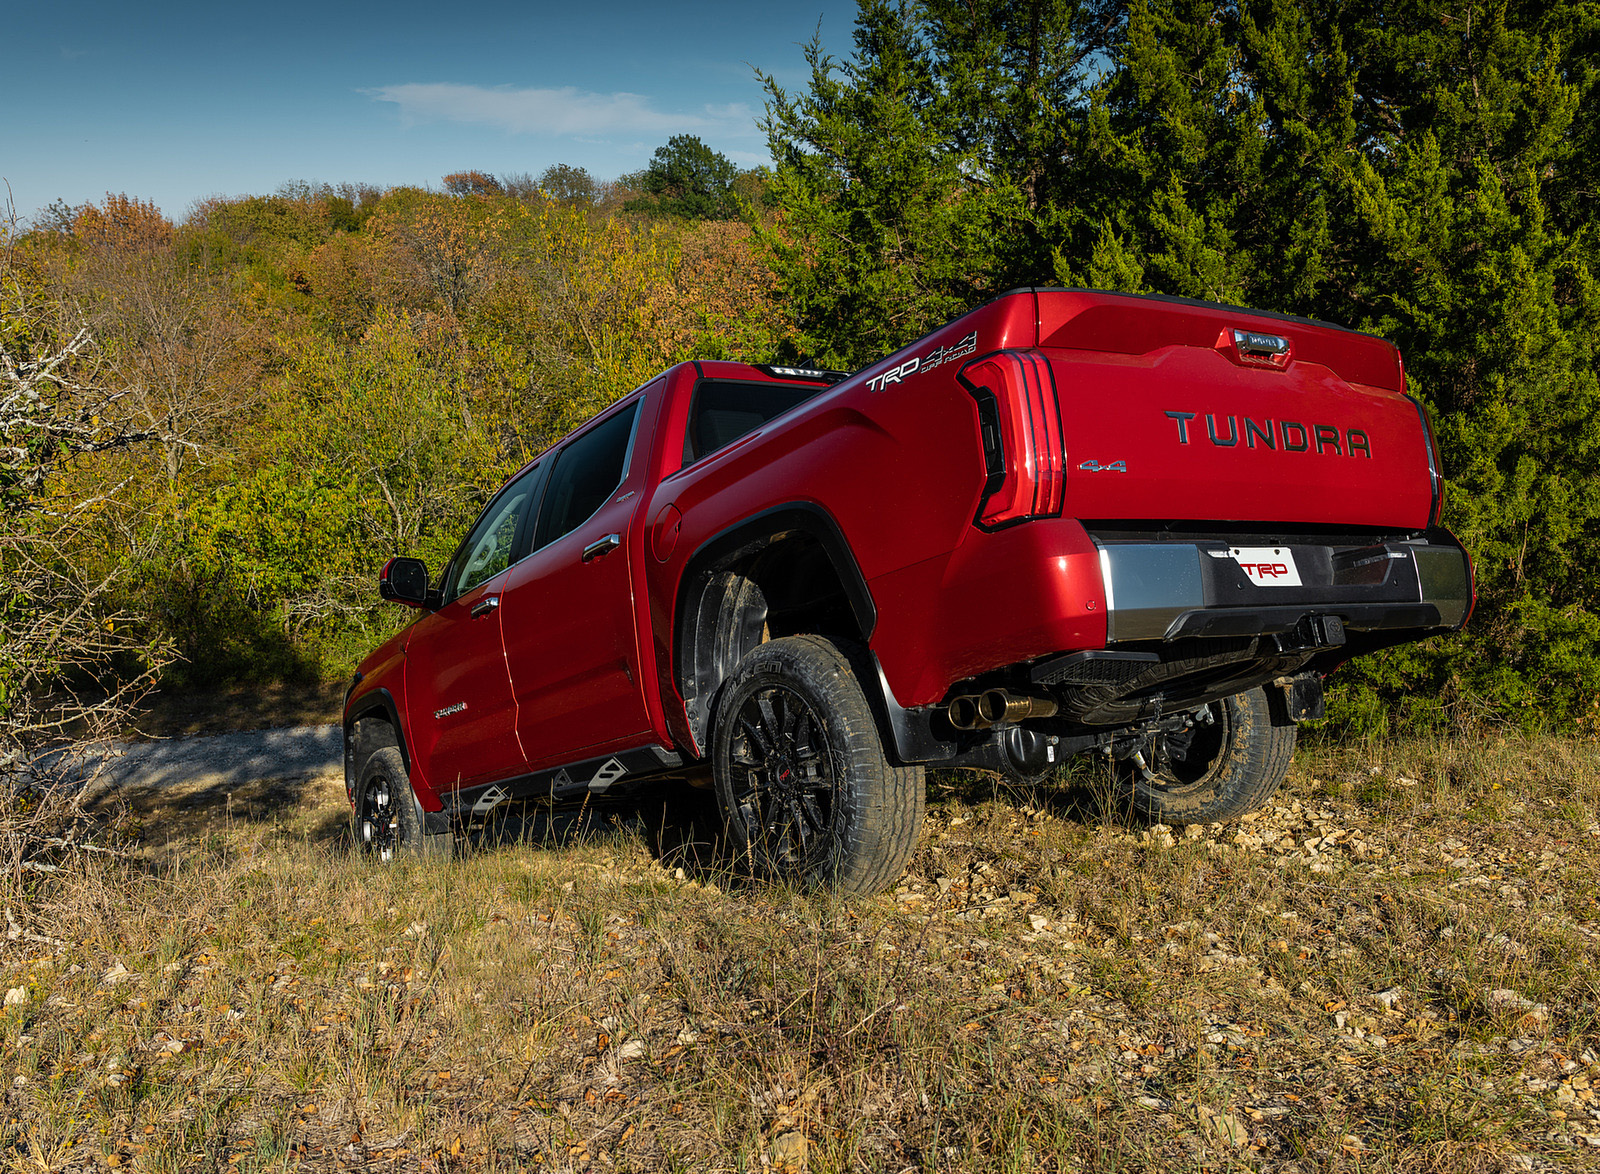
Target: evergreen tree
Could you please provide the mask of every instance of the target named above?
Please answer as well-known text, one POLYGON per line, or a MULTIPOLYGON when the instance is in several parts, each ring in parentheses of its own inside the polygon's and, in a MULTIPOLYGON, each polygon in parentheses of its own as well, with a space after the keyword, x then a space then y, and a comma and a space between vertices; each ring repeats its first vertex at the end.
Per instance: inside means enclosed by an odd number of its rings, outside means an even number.
POLYGON ((1589 0, 1442 5, 1436 0, 1336 1, 1313 9, 1289 0, 1137 0, 1120 7, 1038 0, 861 0, 852 61, 839 68, 814 44, 810 93, 790 97, 769 81, 768 121, 784 230, 768 240, 805 345, 836 362, 860 365, 1008 285, 1043 281, 1189 296, 1320 317, 1386 335, 1403 348, 1413 389, 1434 411, 1450 485, 1445 516, 1478 558, 1480 612, 1465 637, 1405 648, 1346 674, 1346 716, 1387 714, 1400 694, 1422 719, 1490 711, 1561 723, 1600 722, 1600 389, 1597 385, 1596 90, 1600 13, 1589 0))
POLYGON ((735 190, 738 169, 725 155, 714 151, 695 135, 677 135, 656 150, 648 168, 637 176, 638 189, 646 195, 624 205, 624 210, 658 212, 693 220, 735 218, 739 211, 735 190))

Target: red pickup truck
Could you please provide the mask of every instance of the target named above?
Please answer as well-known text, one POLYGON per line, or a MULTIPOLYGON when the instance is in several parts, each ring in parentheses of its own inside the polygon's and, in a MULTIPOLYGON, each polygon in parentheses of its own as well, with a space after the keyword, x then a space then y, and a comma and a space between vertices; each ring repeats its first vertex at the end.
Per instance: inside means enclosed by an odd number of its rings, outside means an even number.
POLYGON ((727 362, 686 362, 666 371, 533 460, 492 499, 435 584, 417 559, 394 558, 379 578, 382 597, 419 609, 418 619, 363 662, 344 708, 346 778, 357 841, 376 855, 449 850, 454 832, 508 800, 579 798, 673 778, 712 787, 731 838, 757 873, 862 893, 892 885, 913 853, 922 817, 924 765, 976 766, 1036 777, 1075 753, 1105 754, 1137 815, 1170 823, 1228 821, 1262 804, 1286 774, 1298 722, 1322 715, 1322 679, 1351 656, 1463 626, 1475 601, 1470 559, 1438 522, 1443 483, 1426 411, 1406 394, 1401 356, 1391 343, 1324 323, 1207 303, 1072 290, 1011 291, 854 375, 727 362))

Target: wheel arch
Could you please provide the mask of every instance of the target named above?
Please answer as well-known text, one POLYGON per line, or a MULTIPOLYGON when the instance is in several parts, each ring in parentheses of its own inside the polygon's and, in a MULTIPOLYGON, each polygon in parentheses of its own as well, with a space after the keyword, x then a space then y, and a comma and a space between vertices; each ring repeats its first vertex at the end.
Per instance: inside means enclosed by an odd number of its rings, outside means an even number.
MULTIPOLYGON (((740 660, 753 648, 775 636, 811 633, 868 644, 877 623, 877 611, 865 578, 839 525, 827 511, 812 502, 795 502, 761 512, 703 542, 685 566, 675 606, 673 670, 697 753, 705 753, 717 693, 740 660)), ((866 676, 862 687, 876 692, 878 681, 866 676)))
POLYGON ((412 764, 398 707, 388 688, 378 687, 364 694, 350 705, 343 718, 344 769, 347 792, 353 803, 356 774, 363 759, 373 750, 386 745, 394 745, 398 750, 409 774, 412 764))

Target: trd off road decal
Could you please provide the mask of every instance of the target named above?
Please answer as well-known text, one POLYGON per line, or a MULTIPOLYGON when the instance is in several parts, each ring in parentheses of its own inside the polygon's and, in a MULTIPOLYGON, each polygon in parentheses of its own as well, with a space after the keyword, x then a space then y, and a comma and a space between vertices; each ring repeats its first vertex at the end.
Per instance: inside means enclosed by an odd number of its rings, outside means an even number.
POLYGON ((941 346, 922 356, 914 356, 868 380, 868 389, 873 392, 883 391, 889 384, 900 382, 903 378, 920 371, 927 371, 955 360, 975 353, 977 349, 977 334, 975 330, 951 346, 941 346))

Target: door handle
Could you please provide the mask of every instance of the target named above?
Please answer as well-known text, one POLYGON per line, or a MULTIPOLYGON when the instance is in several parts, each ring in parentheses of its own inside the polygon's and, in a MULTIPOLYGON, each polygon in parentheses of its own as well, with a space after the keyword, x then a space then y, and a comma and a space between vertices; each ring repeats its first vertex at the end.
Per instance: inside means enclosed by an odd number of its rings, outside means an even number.
POLYGON ((582 554, 582 561, 587 563, 601 557, 620 546, 621 539, 619 534, 611 533, 591 543, 584 548, 582 554))
POLYGON ((489 614, 498 608, 500 600, 498 595, 486 595, 477 602, 470 610, 470 617, 476 618, 489 614))

